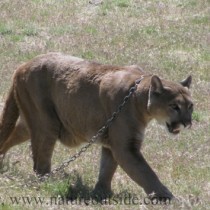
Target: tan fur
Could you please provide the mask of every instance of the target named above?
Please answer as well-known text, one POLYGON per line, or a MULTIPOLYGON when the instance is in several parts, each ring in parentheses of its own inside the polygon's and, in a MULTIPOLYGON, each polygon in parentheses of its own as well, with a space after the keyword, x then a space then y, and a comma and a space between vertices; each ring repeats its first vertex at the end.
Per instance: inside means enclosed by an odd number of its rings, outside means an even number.
POLYGON ((34 166, 34 170, 38 173, 42 175, 50 172, 51 164, 51 158, 56 140, 58 139, 64 144, 70 147, 75 146, 88 141, 107 120, 117 108, 129 91, 130 87, 134 85, 135 81, 144 75, 144 78, 120 115, 114 122, 103 137, 97 141, 102 145, 102 152, 101 165, 98 182, 96 185, 95 191, 111 192, 111 181, 118 164, 122 167, 127 174, 149 194, 154 192, 159 198, 164 197, 172 198, 172 194, 160 181, 157 176, 146 162, 140 151, 140 147, 144 137, 145 129, 150 120, 154 118, 167 125, 169 131, 175 134, 179 132, 182 125, 186 127, 191 125, 192 104, 190 94, 188 89, 191 82, 191 76, 180 83, 170 82, 144 72, 137 66, 120 66, 104 65, 57 53, 50 53, 48 54, 39 56, 18 68, 14 75, 13 84, 3 110, 0 127, 0 153, 4 155, 10 147, 25 141, 31 139, 34 166))

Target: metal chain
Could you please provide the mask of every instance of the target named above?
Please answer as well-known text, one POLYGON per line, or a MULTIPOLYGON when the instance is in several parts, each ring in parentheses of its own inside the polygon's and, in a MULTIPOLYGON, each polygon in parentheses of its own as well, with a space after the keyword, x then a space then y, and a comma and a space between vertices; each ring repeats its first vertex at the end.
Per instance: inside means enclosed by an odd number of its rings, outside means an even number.
MULTIPOLYGON (((39 178, 40 181, 44 181, 50 177, 50 176, 54 175, 60 171, 66 168, 70 163, 74 161, 82 155, 91 145, 95 143, 98 138, 104 134, 113 122, 118 116, 123 109, 127 103, 129 99, 132 95, 137 89, 138 84, 140 84, 141 80, 145 77, 142 75, 137 81, 136 79, 134 86, 132 86, 129 90, 129 91, 128 95, 125 96, 121 104, 120 104, 115 112, 113 112, 112 116, 107 120, 104 126, 100 128, 96 134, 96 135, 93 136, 88 143, 81 148, 78 152, 62 163, 61 165, 54 169, 49 173, 44 176, 40 177, 39 178)), ((32 181, 30 184, 28 182, 27 186, 36 182, 38 181, 32 181)))

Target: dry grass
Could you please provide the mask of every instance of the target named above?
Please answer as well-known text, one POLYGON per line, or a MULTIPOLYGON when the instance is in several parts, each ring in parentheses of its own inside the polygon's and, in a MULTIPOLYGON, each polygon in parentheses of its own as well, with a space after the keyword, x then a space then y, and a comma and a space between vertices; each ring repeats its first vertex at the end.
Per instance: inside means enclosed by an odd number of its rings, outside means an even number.
MULTIPOLYGON (((143 148, 143 152, 148 161, 158 174, 161 179, 182 202, 163 207, 169 209, 208 209, 210 205, 210 112, 210 27, 210 0, 165 0, 161 1, 127 0, 104 0, 103 4, 93 5, 87 1, 71 0, 22 0, 16 1, 0 0, 0 94, 3 101, 11 82, 12 74, 17 66, 38 54, 54 51, 61 51, 77 56, 96 60, 104 63, 121 64, 138 64, 146 70, 159 75, 165 78, 178 81, 184 78, 189 74, 193 74, 193 83, 192 92, 195 103, 194 124, 191 130, 183 133, 175 138, 169 135, 154 122, 149 126, 143 148)), ((0 202, 4 203, 0 209, 62 209, 73 208, 102 209, 106 207, 112 209, 158 209, 164 206, 150 205, 91 205, 66 205, 61 202, 56 204, 46 205, 37 204, 34 200, 31 204, 25 204, 21 200, 19 205, 11 204, 10 196, 19 198, 23 196, 49 198, 53 196, 78 194, 80 198, 92 190, 98 173, 100 150, 98 146, 94 146, 82 157, 74 162, 64 173, 59 174, 54 179, 40 185, 39 189, 31 187, 23 187, 24 183, 36 178, 33 173, 29 144, 24 144, 12 149, 8 154, 4 169, 1 174, 0 185, 0 202), (69 188, 68 180, 71 184, 69 188)), ((113 189, 119 197, 125 191, 144 199, 145 193, 119 168, 113 180, 113 189)), ((71 154, 75 153, 75 149, 70 150, 58 144, 52 162, 59 164, 71 154)))

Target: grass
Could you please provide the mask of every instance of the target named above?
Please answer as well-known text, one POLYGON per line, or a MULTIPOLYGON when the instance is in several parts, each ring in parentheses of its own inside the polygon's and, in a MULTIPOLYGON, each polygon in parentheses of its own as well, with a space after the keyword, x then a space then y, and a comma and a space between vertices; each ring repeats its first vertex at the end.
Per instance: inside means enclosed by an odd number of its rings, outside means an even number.
MULTIPOLYGON (((60 51, 80 57, 96 60, 103 63, 118 64, 137 64, 147 71, 157 74, 164 78, 176 81, 180 81, 190 74, 193 76, 192 94, 195 102, 195 111, 193 115, 194 124, 191 130, 182 133, 176 137, 169 136, 157 123, 151 123, 147 130, 146 137, 143 147, 143 154, 162 180, 182 202, 167 205, 166 209, 208 209, 210 205, 210 122, 210 56, 210 41, 209 32, 210 17, 209 12, 210 0, 165 0, 161 1, 107 0, 100 4, 89 4, 88 1, 70 0, 57 1, 53 0, 22 0, 16 1, 0 0, 0 95, 3 102, 12 80, 12 75, 17 66, 38 54, 54 51, 60 51)), ((1 209, 5 210, 16 209, 80 209, 84 207, 88 209, 102 209, 106 208, 115 209, 161 209, 161 205, 120 205, 106 205, 91 203, 90 199, 85 203, 70 205, 66 202, 76 195, 81 199, 90 194, 96 181, 99 167, 100 153, 99 147, 94 145, 85 155, 74 162, 64 171, 45 183, 29 187, 23 187, 25 183, 36 179, 32 169, 32 162, 30 149, 28 143, 14 148, 9 151, 4 168, 1 172, 0 186, 1 209), (25 203, 21 198, 33 198, 30 204, 25 203), (15 197, 20 199, 19 204, 10 202, 15 197), (36 201, 38 197, 46 199, 43 204, 36 201), (54 200, 50 201, 53 196, 54 200)), ((113 188, 115 195, 119 198, 130 193, 133 197, 145 198, 144 192, 119 168, 116 173, 113 182, 113 188)), ((53 158, 53 168, 79 149, 68 149, 58 143, 53 158)))

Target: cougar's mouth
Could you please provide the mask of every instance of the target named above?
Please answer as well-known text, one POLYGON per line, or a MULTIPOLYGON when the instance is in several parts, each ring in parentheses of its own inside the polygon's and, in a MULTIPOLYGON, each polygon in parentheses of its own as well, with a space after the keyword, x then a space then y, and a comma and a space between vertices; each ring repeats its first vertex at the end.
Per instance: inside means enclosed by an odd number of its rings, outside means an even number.
POLYGON ((180 126, 176 125, 178 126, 174 126, 171 122, 171 124, 167 122, 166 121, 166 126, 169 132, 175 135, 179 133, 181 129, 180 126))

